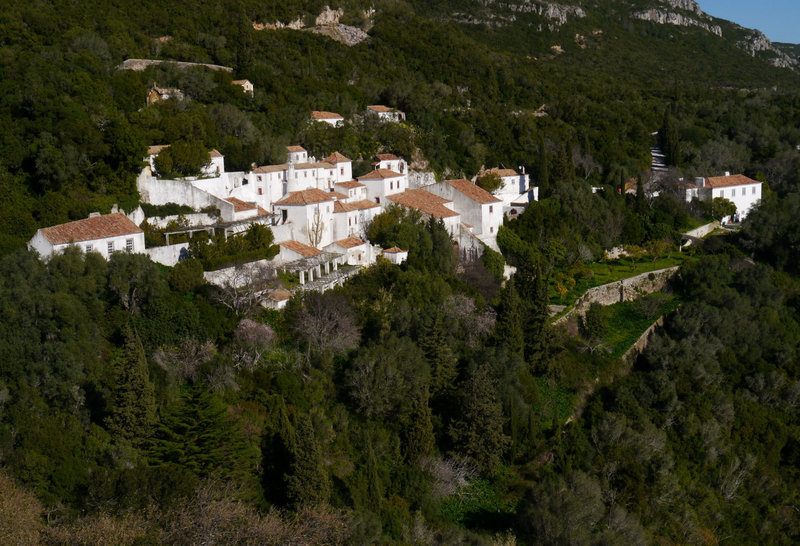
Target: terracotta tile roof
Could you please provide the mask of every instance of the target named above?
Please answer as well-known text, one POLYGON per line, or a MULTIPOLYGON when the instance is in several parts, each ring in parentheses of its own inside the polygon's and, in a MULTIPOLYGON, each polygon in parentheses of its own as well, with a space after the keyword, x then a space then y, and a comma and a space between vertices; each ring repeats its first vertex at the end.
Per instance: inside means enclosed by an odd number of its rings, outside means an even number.
POLYGON ((295 146, 286 146, 287 153, 288 152, 305 152, 306 150, 301 146, 293 145, 295 146))
POLYGON ((266 292, 266 297, 271 300, 277 302, 285 301, 291 299, 292 295, 290 291, 280 288, 276 289, 273 289, 266 292))
POLYGON ((336 186, 340 186, 347 189, 353 189, 357 188, 366 187, 365 185, 355 180, 351 180, 353 181, 339 182, 335 183, 336 186))
POLYGON ((349 196, 345 194, 340 192, 335 191, 333 192, 328 192, 337 199, 342 200, 347 199, 350 197, 349 196))
POLYGON ((241 80, 232 80, 231 84, 242 85, 248 83, 250 83, 249 80, 243 79, 241 80))
POLYGON ((164 149, 169 147, 170 145, 168 144, 166 145, 153 145, 148 147, 147 154, 148 156, 153 155, 157 155, 164 149))
POLYGON ((358 238, 354 237, 351 237, 343 239, 334 242, 334 244, 346 249, 357 247, 365 244, 365 242, 358 238))
POLYGON ((271 165, 261 166, 257 167, 250 172, 260 174, 265 173, 271 173, 284 171, 288 169, 288 164, 281 164, 277 165, 271 165))
POLYGON ((271 213, 265 209, 259 206, 258 208, 257 206, 257 215, 259 216, 263 216, 270 215, 271 213))
POLYGON ((408 252, 397 247, 396 246, 388 249, 384 249, 383 252, 384 254, 388 253, 392 254, 404 252, 408 252))
POLYGON ((404 176, 388 169, 376 169, 369 173, 358 178, 358 180, 370 180, 377 179, 396 178, 404 176))
POLYGON ((494 168, 486 171, 487 174, 496 174, 501 177, 518 176, 520 175, 513 169, 508 169, 494 168))
POLYGON ((478 203, 483 204, 501 202, 501 200, 495 197, 475 184, 465 179, 459 179, 457 180, 446 180, 445 182, 467 197, 478 203))
POLYGON ((761 182, 751 179, 741 174, 734 175, 715 177, 708 177, 705 183, 705 187, 716 188, 724 187, 745 185, 760 184, 761 182))
POLYGON ((324 162, 317 162, 315 163, 300 163, 294 164, 295 169, 299 170, 318 168, 333 169, 336 167, 330 163, 324 162))
POLYGON ((380 161, 386 161, 398 160, 402 159, 393 154, 376 154, 376 158, 380 161))
POLYGON ((256 209, 257 208, 255 204, 248 203, 240 199, 233 197, 229 197, 224 200, 234 205, 234 212, 239 212, 256 209))
POLYGON ((223 157, 223 156, 220 152, 215 149, 213 149, 209 151, 210 158, 211 157, 213 158, 218 157, 223 157))
POLYGON ((335 198, 332 192, 326 192, 316 188, 311 188, 305 190, 293 192, 289 192, 288 196, 274 203, 276 205, 305 205, 330 201, 334 201, 335 198))
POLYGON ((337 119, 345 119, 340 114, 332 112, 322 111, 311 111, 311 117, 316 120, 337 119))
POLYGON ((332 154, 323 160, 328 163, 335 164, 345 162, 351 162, 351 160, 337 151, 332 154))
POLYGON ((444 203, 450 203, 447 199, 442 198, 424 190, 416 189, 410 189, 400 193, 387 196, 388 199, 407 208, 415 209, 436 218, 443 218, 459 216, 459 214, 445 206, 444 203))
POLYGON ((363 200, 352 203, 348 203, 357 210, 362 210, 374 208, 380 208, 380 205, 371 201, 366 200, 363 200))
POLYGON ((368 105, 367 108, 377 113, 383 113, 396 112, 394 111, 400 112, 397 109, 385 106, 386 105, 368 105))
POLYGON ((358 209, 349 203, 341 201, 336 201, 334 204, 334 210, 333 208, 334 213, 338 213, 351 212, 358 209))
POLYGON ((40 229, 41 233, 51 244, 56 245, 81 242, 134 234, 144 231, 122 213, 113 213, 115 214, 102 215, 40 229))
POLYGON ((298 241, 290 240, 290 241, 281 242, 279 245, 292 251, 300 254, 305 257, 312 257, 323 253, 321 250, 299 242, 298 241))

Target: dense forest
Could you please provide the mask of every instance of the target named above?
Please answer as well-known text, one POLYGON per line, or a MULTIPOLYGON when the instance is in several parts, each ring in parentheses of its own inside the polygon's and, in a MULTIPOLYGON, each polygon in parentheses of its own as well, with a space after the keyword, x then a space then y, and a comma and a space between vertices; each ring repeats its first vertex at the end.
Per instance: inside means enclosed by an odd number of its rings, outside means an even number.
MULTIPOLYGON (((208 4, 15 2, 0 15, 0 188, 0 486, 0 542, 27 544, 311 544, 718 543, 792 543, 800 540, 797 506, 800 487, 800 223, 800 98, 797 73, 772 66, 703 31, 621 18, 619 6, 536 33, 538 14, 526 14, 507 26, 461 21, 454 2, 253 2, 241 0, 208 4), (485 166, 527 167, 542 199, 499 231, 497 252, 470 261, 457 254, 443 225, 394 208, 376 218, 368 232, 371 243, 410 249, 402 267, 381 260, 333 291, 296 295, 283 312, 268 311, 204 281, 203 268, 230 258, 196 243, 193 258, 166 269, 137 254, 116 253, 108 260, 73 249, 44 262, 23 247, 36 228, 139 203, 134 182, 148 144, 178 144, 220 149, 230 170, 285 159, 284 145, 300 143, 317 156, 339 150, 365 170, 374 152, 394 152, 438 176, 474 176, 485 166), (715 234, 676 256, 681 233, 714 217, 710 207, 685 203, 676 186, 680 178, 720 174, 729 169, 765 182, 764 200, 737 231, 715 234), (653 263, 665 256, 681 269, 665 292, 607 308, 594 305, 572 329, 552 326, 550 303, 567 303, 605 269, 653 263), (367 30, 369 39, 351 47, 314 33, 288 29, 256 30, 251 23, 302 21, 309 27, 325 5, 343 8, 341 22, 367 30), (672 166, 656 199, 643 192, 657 130, 672 166), (137 73, 116 68, 127 57, 222 64, 234 72, 161 65, 137 73), (406 124, 380 124, 361 116, 367 103, 400 107, 409 116, 406 124), (183 89, 189 100, 145 106, 152 84, 183 89), (634 339, 662 315, 664 322, 635 361, 621 358, 634 339), (341 129, 307 123, 310 109, 338 111, 349 120, 341 129), (613 246, 624 246, 633 257, 622 265, 602 257, 613 246), (256 85, 252 99, 230 81, 245 77, 256 85), (503 281, 504 262, 517 268, 511 280, 503 281)), ((230 241, 229 255, 273 256, 272 234, 257 229, 230 241)))

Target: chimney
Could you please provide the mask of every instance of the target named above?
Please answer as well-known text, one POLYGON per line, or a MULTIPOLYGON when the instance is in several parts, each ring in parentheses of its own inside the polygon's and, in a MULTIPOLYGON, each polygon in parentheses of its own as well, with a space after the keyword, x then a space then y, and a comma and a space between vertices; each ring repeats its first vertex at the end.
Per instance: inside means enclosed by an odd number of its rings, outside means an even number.
POLYGON ((729 175, 730 177, 730 171, 725 171, 724 176, 728 177, 729 175))
POLYGON ((92 218, 101 216, 101 213, 99 212, 90 212, 88 218, 92 218))
POLYGON ((699 187, 697 188, 704 188, 705 180, 705 178, 703 177, 696 177, 695 180, 695 185, 699 187))

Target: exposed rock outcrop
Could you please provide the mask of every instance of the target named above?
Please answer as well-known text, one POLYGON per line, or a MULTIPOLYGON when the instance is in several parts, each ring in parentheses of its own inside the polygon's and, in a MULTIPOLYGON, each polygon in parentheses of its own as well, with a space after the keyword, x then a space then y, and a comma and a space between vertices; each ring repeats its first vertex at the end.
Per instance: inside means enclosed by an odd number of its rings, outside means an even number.
POLYGON ((736 45, 753 56, 758 52, 768 52, 776 55, 769 61, 775 66, 783 68, 795 68, 800 66, 797 59, 790 56, 773 45, 773 43, 761 32, 757 30, 752 30, 750 34, 744 39, 739 41, 736 45))
POLYGON ((499 12, 505 11, 511 13, 488 13, 482 16, 476 16, 469 13, 457 12, 452 15, 451 20, 462 23, 479 24, 496 27, 509 25, 517 20, 516 14, 537 14, 552 22, 548 27, 552 30, 566 23, 570 17, 579 19, 587 16, 584 10, 578 6, 535 0, 521 0, 517 2, 509 2, 497 0, 480 0, 484 7, 492 7, 499 4, 499 12))
MULTIPOLYGON (((711 24, 679 13, 664 11, 653 8, 651 9, 632 13, 631 16, 636 19, 652 22, 659 24, 668 24, 687 27, 693 26, 701 28, 718 36, 722 37, 722 30, 720 26, 711 24)), ((679 0, 671 0, 676 2, 679 0)))
MULTIPOLYGON (((315 20, 315 26, 307 27, 301 18, 285 23, 280 22, 268 23, 253 22, 253 28, 257 30, 275 30, 282 29, 303 30, 326 36, 348 46, 353 46, 367 39, 369 35, 360 28, 339 23, 345 12, 341 9, 333 10, 329 6, 325 6, 315 20)), ((364 17, 369 21, 374 14, 373 10, 364 13, 364 17)))

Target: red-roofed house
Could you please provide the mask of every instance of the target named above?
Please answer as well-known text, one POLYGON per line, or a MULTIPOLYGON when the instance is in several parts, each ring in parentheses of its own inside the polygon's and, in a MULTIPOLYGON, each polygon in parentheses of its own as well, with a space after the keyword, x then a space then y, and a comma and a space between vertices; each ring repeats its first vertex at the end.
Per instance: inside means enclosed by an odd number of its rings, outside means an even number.
POLYGON ((365 175, 358 177, 358 181, 364 184, 367 188, 367 199, 384 206, 385 202, 387 196, 403 192, 407 187, 406 179, 405 175, 385 169, 378 168, 365 175))
POLYGON ((258 216, 260 215, 257 205, 254 203, 249 203, 234 197, 228 197, 224 199, 233 205, 233 214, 232 221, 236 221, 258 216))
POLYGON ((254 85, 250 81, 246 79, 241 80, 234 80, 230 83, 233 85, 238 85, 242 87, 244 93, 253 98, 254 92, 254 85))
POLYGON ((426 190, 453 203, 453 209, 461 215, 463 221, 472 226, 475 235, 483 239, 492 240, 496 237, 498 229, 503 222, 503 201, 466 179, 448 180, 424 187, 426 190))
POLYGON ((369 105, 367 108, 367 113, 378 117, 382 121, 398 122, 406 119, 405 113, 397 109, 381 105, 369 105))
POLYGON ((347 195, 347 201, 353 202, 367 199, 367 189, 366 185, 355 180, 349 180, 351 181, 337 182, 334 186, 335 190, 347 195))
POLYGON ((292 223, 298 231, 294 235, 300 238, 303 243, 318 247, 323 247, 332 242, 334 235, 334 204, 337 198, 330 192, 326 192, 316 188, 311 188, 306 190, 291 192, 282 199, 274 204, 274 213, 280 215, 280 224, 292 223))
POLYGON ((530 188, 530 184, 529 175, 524 172, 520 174, 516 171, 512 169, 498 168, 488 169, 484 174, 494 174, 500 177, 501 181, 501 186, 492 193, 503 201, 504 209, 517 207, 516 213, 523 211, 531 201, 538 201, 538 187, 530 188))
POLYGON ((461 222, 461 215, 453 209, 454 206, 452 201, 421 189, 410 189, 398 194, 388 196, 387 199, 406 208, 420 211, 427 217, 432 217, 442 220, 448 232, 452 236, 456 233, 461 222))
POLYGON ((322 111, 311 111, 311 118, 313 121, 322 122, 326 123, 334 127, 340 127, 344 122, 344 118, 340 114, 332 112, 322 111))
POLYGON ((28 244, 28 248, 36 251, 45 258, 62 251, 73 243, 86 252, 97 252, 106 258, 114 252, 121 251, 140 253, 145 250, 144 231, 120 212, 106 215, 93 214, 88 218, 54 226, 39 229, 28 244))
POLYGON ((727 171, 724 176, 703 178, 696 178, 694 184, 686 184, 686 198, 688 202, 695 198, 709 201, 719 197, 727 199, 736 206, 736 213, 731 217, 722 218, 723 223, 743 220, 754 206, 762 199, 762 183, 740 174, 732 175, 727 171))
POLYGON ((326 252, 330 252, 343 254, 345 263, 352 265, 368 265, 372 262, 369 245, 364 241, 356 237, 349 237, 344 239, 338 240, 325 247, 326 252))
POLYGON ((403 174, 407 174, 407 165, 405 160, 393 154, 376 154, 376 160, 373 164, 374 168, 379 169, 385 169, 403 174))
POLYGON ((323 160, 327 163, 334 165, 336 172, 336 176, 335 178, 337 182, 352 180, 352 163, 350 159, 338 152, 335 152, 323 160))
POLYGON ((407 260, 408 256, 408 250, 403 250, 398 247, 391 247, 393 248, 386 249, 382 251, 382 255, 395 265, 399 265, 407 260))
POLYGON ((379 205, 373 202, 364 200, 352 202, 348 201, 339 200, 334 203, 334 237, 338 239, 350 237, 364 237, 369 224, 382 209, 379 205))
POLYGON ((287 155, 287 162, 290 164, 308 162, 308 153, 303 147, 296 145, 286 147, 287 155))

